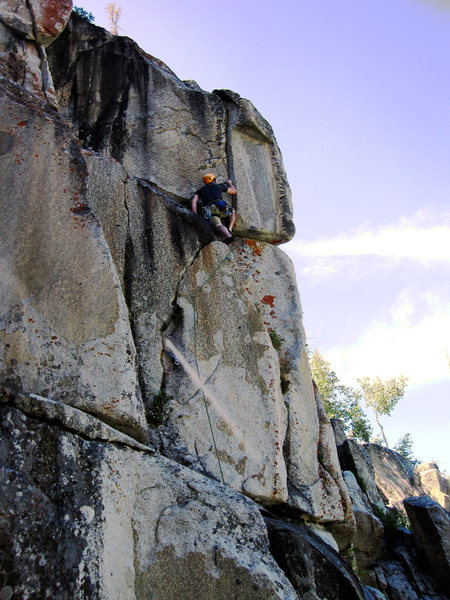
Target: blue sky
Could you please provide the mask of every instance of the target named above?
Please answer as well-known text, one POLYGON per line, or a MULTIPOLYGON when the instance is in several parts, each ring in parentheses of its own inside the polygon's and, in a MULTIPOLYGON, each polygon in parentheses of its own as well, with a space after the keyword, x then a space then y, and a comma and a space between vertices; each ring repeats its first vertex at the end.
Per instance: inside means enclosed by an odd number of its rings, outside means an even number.
MULTIPOLYGON (((449 362, 450 342, 450 0, 319 0, 240 1, 168 0, 164 3, 136 0, 115 1, 122 9, 120 33, 134 39, 145 51, 163 60, 182 79, 195 79, 203 89, 229 88, 250 99, 272 126, 280 146, 292 191, 297 233, 293 241, 283 247, 295 264, 309 346, 317 349, 328 359, 342 381, 355 386, 357 377, 378 376, 385 378, 403 374, 409 377, 408 390, 391 417, 383 419, 388 439, 392 446, 404 432, 412 433, 415 454, 422 460, 438 460, 442 468, 450 472, 449 362)), ((80 0, 74 3, 93 13, 97 25, 107 27, 106 0, 80 0)))

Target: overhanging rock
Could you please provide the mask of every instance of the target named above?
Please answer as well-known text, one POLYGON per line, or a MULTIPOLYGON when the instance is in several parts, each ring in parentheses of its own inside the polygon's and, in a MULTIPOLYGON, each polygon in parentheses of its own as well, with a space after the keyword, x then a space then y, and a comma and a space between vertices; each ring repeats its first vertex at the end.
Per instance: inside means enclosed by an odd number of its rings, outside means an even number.
POLYGON ((231 92, 208 93, 188 82, 183 82, 161 61, 147 54, 128 38, 114 36, 74 15, 63 33, 49 49, 49 57, 61 112, 75 123, 85 146, 121 162, 128 174, 150 181, 187 204, 201 184, 202 173, 213 171, 221 182, 231 177, 236 183, 238 194, 235 200, 238 214, 237 229, 240 235, 279 244, 292 238, 294 234, 291 195, 278 146, 271 128, 250 102, 231 92))

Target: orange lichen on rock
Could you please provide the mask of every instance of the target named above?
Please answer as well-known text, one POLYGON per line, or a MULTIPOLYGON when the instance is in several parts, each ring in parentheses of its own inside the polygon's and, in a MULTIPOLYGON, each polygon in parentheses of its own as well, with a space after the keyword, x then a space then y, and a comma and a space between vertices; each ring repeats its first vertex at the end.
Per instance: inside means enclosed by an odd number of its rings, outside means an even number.
POLYGON ((260 247, 256 241, 255 240, 247 239, 246 241, 247 245, 251 248, 254 255, 260 256, 262 255, 262 251, 260 247))
POLYGON ((268 305, 272 308, 274 308, 274 299, 275 297, 271 295, 266 295, 262 298, 261 302, 268 305))

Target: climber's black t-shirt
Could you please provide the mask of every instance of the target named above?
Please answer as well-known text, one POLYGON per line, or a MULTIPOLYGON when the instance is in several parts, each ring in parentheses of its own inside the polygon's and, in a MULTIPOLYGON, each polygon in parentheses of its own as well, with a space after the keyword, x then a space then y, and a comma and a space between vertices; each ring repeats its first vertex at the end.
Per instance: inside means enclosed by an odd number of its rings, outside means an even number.
POLYGON ((196 191, 196 195, 198 195, 204 206, 214 202, 216 200, 222 200, 222 193, 226 192, 229 187, 229 183, 216 184, 218 183, 211 183, 205 185, 196 191))

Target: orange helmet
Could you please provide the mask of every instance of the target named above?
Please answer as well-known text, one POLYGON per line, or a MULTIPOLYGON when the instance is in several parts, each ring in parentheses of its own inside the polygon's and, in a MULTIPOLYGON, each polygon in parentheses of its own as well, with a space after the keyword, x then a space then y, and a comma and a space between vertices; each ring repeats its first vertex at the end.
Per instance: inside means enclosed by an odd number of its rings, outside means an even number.
POLYGON ((210 173, 203 175, 203 180, 205 184, 207 184, 213 182, 216 178, 216 176, 214 174, 210 173))

